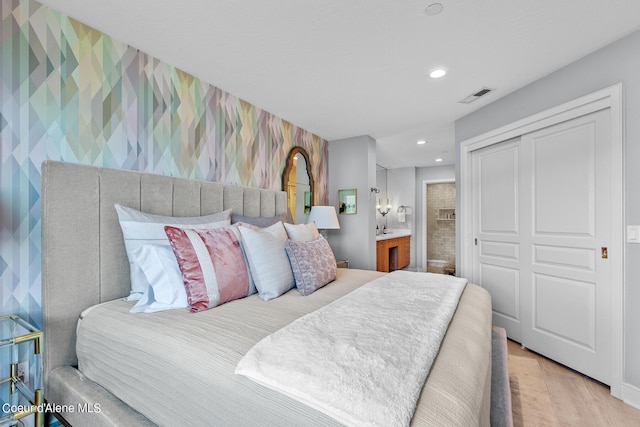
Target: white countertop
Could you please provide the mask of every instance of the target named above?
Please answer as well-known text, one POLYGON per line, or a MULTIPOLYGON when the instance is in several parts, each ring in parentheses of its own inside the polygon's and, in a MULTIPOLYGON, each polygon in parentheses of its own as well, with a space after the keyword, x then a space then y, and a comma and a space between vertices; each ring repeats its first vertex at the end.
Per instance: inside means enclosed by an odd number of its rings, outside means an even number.
POLYGON ((382 234, 382 233, 376 236, 376 241, 409 236, 411 236, 411 229, 387 229, 387 233, 386 234, 382 234))

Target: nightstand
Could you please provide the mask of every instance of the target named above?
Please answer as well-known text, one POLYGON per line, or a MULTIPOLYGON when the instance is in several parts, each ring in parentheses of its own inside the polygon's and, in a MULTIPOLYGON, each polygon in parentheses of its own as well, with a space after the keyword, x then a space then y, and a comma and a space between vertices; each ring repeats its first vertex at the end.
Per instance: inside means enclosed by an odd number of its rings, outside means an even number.
POLYGON ((336 260, 337 266, 337 268, 349 268, 349 260, 347 259, 345 260, 336 260))
POLYGON ((0 360, 8 360, 4 355, 9 355, 8 377, 0 379, 0 426, 11 426, 18 425, 17 421, 34 413, 34 425, 40 427, 44 425, 42 378, 42 362, 41 353, 43 341, 43 333, 39 330, 17 316, 0 316, 0 360), (24 362, 31 372, 27 381, 19 372, 19 360, 26 358, 29 351, 33 352, 33 357, 24 362))

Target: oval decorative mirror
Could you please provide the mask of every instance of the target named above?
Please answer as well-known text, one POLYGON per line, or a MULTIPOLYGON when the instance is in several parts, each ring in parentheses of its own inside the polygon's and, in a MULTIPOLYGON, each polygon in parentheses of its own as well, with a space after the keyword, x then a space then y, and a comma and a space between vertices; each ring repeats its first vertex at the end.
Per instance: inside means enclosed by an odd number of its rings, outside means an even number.
POLYGON ((287 192, 288 206, 288 213, 293 223, 306 223, 309 214, 314 201, 314 184, 313 175, 311 171, 311 165, 308 153, 301 147, 293 147, 288 155, 285 168, 282 176, 283 184, 283 190, 287 192))

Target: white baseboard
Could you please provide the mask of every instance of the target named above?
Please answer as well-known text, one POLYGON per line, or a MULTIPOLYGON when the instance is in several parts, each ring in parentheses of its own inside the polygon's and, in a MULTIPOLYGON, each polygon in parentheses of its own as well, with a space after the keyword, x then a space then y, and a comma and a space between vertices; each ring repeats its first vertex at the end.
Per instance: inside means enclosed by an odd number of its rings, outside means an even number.
POLYGON ((627 383, 622 383, 622 399, 626 404, 640 410, 640 388, 634 386, 627 383))

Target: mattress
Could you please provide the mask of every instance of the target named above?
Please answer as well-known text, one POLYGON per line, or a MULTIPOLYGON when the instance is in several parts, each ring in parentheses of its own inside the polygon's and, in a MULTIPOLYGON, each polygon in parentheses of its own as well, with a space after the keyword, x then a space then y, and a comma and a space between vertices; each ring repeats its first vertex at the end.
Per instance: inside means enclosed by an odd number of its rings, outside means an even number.
MULTIPOLYGON (((296 319, 325 305, 383 274, 367 270, 338 269, 338 279, 311 295, 302 297, 295 289, 274 300, 265 302, 255 295, 228 303, 214 309, 195 314, 182 309, 150 314, 129 314, 132 302, 116 300, 93 307, 85 312, 78 324, 76 348, 80 371, 89 379, 95 382, 158 425, 232 425, 236 426, 273 425, 296 425, 331 426, 340 424, 331 418, 290 398, 262 386, 234 373, 237 363, 255 343, 296 319)), ((489 425, 491 358, 491 315, 490 298, 482 288, 470 284, 466 287, 421 395, 411 425, 489 425)))

